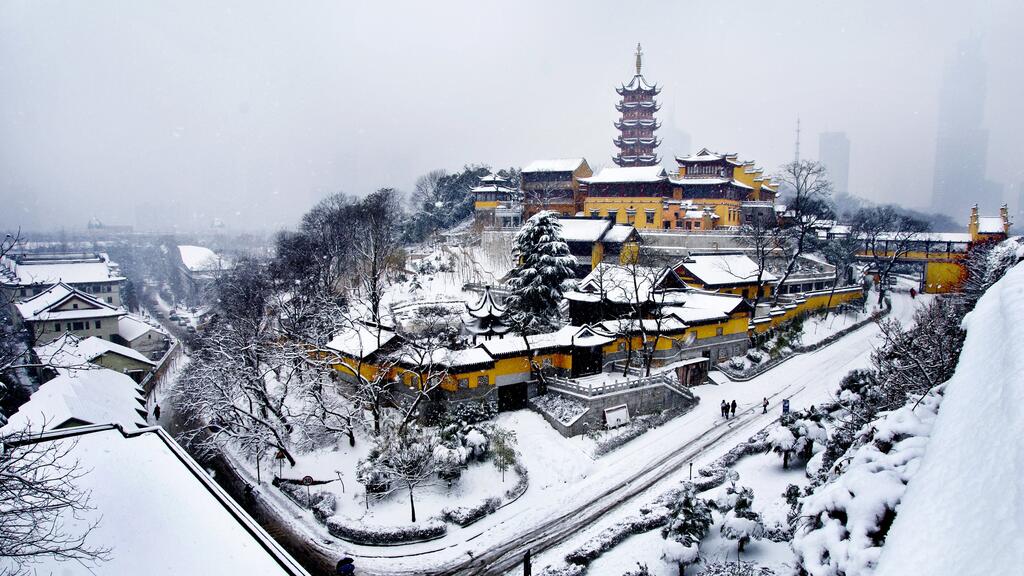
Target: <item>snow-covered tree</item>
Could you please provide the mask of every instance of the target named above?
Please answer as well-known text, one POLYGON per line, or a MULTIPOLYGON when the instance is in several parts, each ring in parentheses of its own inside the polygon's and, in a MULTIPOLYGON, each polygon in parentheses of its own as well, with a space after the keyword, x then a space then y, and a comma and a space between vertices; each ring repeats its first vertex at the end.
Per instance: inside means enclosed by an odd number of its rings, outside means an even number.
MULTIPOLYGON (((835 217, 827 203, 832 191, 832 185, 828 178, 826 168, 819 162, 804 160, 796 160, 784 166, 777 177, 781 185, 788 193, 786 200, 786 210, 780 223, 780 246, 786 262, 777 285, 782 286, 793 272, 801 255, 813 249, 817 242, 817 230, 822 221, 835 217)), ((772 305, 777 305, 782 291, 776 291, 772 305)))
POLYGON ((495 466, 501 471, 503 482, 507 470, 515 464, 517 457, 517 440, 515 431, 500 426, 496 426, 491 430, 490 437, 490 446, 494 459, 495 466))
POLYGON ((768 436, 768 441, 772 451, 780 455, 783 460, 783 468, 788 469, 790 461, 796 451, 796 438, 789 427, 780 424, 771 429, 768 436))
POLYGON ((711 508, 707 501, 698 497, 692 484, 687 484, 678 497, 669 504, 670 515, 667 523, 662 530, 662 536, 666 540, 662 555, 665 560, 677 564, 680 576, 685 573, 685 567, 696 562, 699 558, 699 543, 707 533, 712 523, 711 508))
POLYGON ((898 212, 891 206, 862 208, 853 217, 853 228, 859 232, 865 253, 870 260, 872 267, 879 278, 878 297, 879 305, 884 301, 891 275, 898 263, 911 249, 921 234, 928 231, 928 223, 913 217, 898 212))
POLYGON ((375 492, 382 497, 396 490, 407 490, 410 499, 411 521, 416 523, 416 514, 414 494, 416 488, 431 483, 435 478, 439 470, 439 464, 435 456, 440 440, 436 432, 414 425, 407 426, 401 432, 397 422, 388 421, 381 435, 376 438, 374 448, 367 458, 360 460, 357 467, 357 480, 366 487, 367 492, 375 492))
POLYGON ((716 501, 716 506, 724 515, 720 530, 722 536, 728 539, 737 541, 739 553, 743 551, 747 543, 754 539, 760 539, 763 534, 763 528, 759 514, 753 511, 752 507, 754 498, 752 489, 731 483, 723 497, 716 501))
POLYGON ((575 261, 561 235, 561 227, 556 212, 542 211, 530 218, 515 236, 515 251, 519 257, 519 264, 510 272, 508 283, 512 293, 506 301, 507 311, 506 316, 514 327, 523 335, 547 332, 557 328, 559 324, 558 307, 575 274, 573 268, 575 261))

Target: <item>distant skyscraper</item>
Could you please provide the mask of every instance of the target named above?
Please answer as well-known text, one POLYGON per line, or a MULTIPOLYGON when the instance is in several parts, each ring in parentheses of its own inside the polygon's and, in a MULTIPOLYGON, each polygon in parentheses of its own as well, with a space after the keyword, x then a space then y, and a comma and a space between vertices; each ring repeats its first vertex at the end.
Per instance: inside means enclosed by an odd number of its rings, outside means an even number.
POLYGON ((986 65, 981 53, 979 39, 971 38, 960 43, 956 52, 946 65, 939 97, 939 113, 936 146, 932 207, 935 211, 947 214, 956 219, 963 219, 973 204, 980 203, 982 212, 991 212, 998 207, 986 205, 991 201, 991 187, 987 186, 985 177, 987 156, 988 132, 982 126, 986 93, 986 65))
POLYGON ((845 132, 826 132, 819 135, 819 160, 827 168, 835 193, 848 193, 849 168, 850 158, 850 142, 845 132))

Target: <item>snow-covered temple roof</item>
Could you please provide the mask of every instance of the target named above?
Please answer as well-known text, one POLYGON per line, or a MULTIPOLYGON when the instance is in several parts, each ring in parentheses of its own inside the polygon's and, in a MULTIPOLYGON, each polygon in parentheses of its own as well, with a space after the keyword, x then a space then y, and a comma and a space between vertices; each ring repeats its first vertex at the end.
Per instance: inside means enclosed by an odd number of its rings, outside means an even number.
POLYGON ((537 160, 532 162, 522 169, 522 173, 560 172, 573 172, 587 162, 583 157, 576 158, 553 159, 545 160, 537 160))
POLYGON ((622 167, 604 167, 597 175, 586 178, 581 178, 580 181, 590 184, 599 183, 624 183, 637 182, 642 183, 657 182, 667 180, 667 173, 663 167, 655 165, 656 166, 622 167))
MULTIPOLYGON (((692 255, 680 261, 677 265, 703 284, 709 286, 720 286, 749 283, 757 280, 759 268, 756 262, 746 255, 741 253, 715 253, 717 254, 692 255)), ((766 270, 763 273, 763 280, 768 281, 777 280, 774 275, 766 270)))

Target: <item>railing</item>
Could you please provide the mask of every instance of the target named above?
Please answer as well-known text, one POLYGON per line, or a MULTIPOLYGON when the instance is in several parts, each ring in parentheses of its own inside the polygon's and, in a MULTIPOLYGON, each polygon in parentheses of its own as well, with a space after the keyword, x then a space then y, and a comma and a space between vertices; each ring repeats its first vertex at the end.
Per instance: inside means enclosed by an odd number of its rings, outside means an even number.
POLYGON ((674 372, 666 371, 646 377, 604 384, 597 386, 585 386, 571 379, 557 376, 548 376, 549 386, 587 396, 596 396, 657 385, 665 386, 679 393, 692 398, 692 393, 678 386, 674 372))
POLYGON ((164 355, 160 361, 156 369, 151 372, 144 378, 140 384, 147 396, 151 395, 153 390, 163 382, 168 373, 172 372, 183 354, 184 346, 176 338, 169 349, 164 355))

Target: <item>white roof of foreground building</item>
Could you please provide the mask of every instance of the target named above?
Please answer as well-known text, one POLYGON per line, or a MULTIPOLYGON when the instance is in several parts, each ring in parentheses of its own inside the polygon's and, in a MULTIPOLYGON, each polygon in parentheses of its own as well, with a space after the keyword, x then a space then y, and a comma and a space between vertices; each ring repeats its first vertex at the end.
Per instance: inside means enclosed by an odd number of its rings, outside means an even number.
MULTIPOLYGON (((93 509, 76 518, 68 514, 61 520, 71 529, 99 521, 86 539, 89 546, 110 548, 109 559, 89 571, 76 562, 64 562, 54 558, 41 558, 33 567, 34 573, 77 574, 85 572, 98 574, 168 576, 220 574, 287 575, 308 576, 307 572, 286 552, 235 502, 211 478, 166 432, 156 427, 128 433, 109 425, 83 427, 42 436, 38 441, 67 443, 69 460, 78 461, 82 475, 72 481, 78 490, 90 493, 89 504, 93 509)), ((0 558, 0 572, 8 562, 0 558)))
POLYGON ((327 343, 326 348, 353 358, 360 358, 365 359, 389 343, 397 337, 395 331, 388 328, 368 325, 356 322, 353 326, 347 327, 338 332, 332 340, 327 343))
POLYGON ((130 315, 126 315, 118 319, 118 334, 127 341, 131 342, 146 334, 151 331, 155 331, 165 337, 167 336, 163 329, 152 325, 142 320, 130 315))
POLYGON ((42 384, 8 421, 2 431, 9 433, 14 431, 28 429, 36 432, 86 424, 102 424, 115 423, 129 429, 141 428, 146 425, 145 401, 142 397, 143 392, 129 376, 97 366, 64 371, 56 377, 42 384))
MULTIPOLYGON (((707 286, 725 286, 739 284, 745 284, 757 281, 759 268, 756 262, 744 254, 738 253, 723 253, 719 254, 692 255, 684 259, 677 264, 677 268, 682 268, 689 274, 707 286)), ((777 279, 773 274, 766 270, 762 274, 762 281, 769 282, 777 279)))

